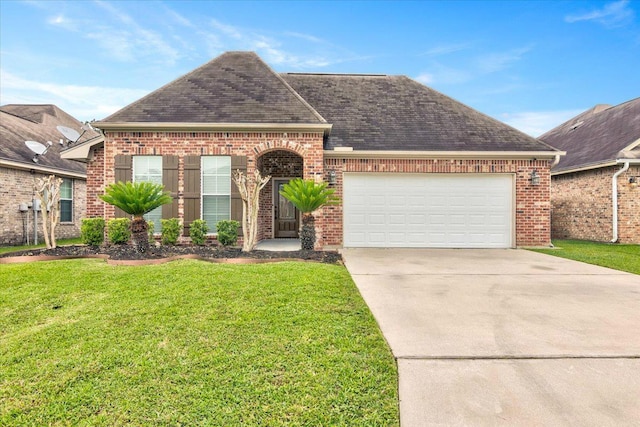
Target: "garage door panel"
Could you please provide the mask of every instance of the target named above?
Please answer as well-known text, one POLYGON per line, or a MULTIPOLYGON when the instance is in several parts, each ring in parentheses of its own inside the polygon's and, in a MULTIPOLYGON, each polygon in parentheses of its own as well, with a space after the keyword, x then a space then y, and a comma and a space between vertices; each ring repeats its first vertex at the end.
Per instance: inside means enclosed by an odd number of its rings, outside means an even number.
POLYGON ((510 175, 462 174, 458 175, 432 174, 373 173, 351 174, 347 173, 344 177, 344 246, 352 247, 511 247, 513 239, 513 180, 510 175))

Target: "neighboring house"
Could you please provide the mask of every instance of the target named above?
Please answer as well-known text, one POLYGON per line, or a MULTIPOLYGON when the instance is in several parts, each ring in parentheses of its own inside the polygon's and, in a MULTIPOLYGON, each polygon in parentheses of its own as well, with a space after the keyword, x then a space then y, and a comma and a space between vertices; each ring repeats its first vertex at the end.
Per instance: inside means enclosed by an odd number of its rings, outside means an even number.
MULTIPOLYGON (((54 105, 5 105, 0 108, 0 245, 14 245, 34 242, 34 217, 32 202, 35 196, 34 186, 37 179, 53 174, 63 179, 61 190, 61 218, 55 234, 59 238, 79 237, 81 218, 85 215, 86 195, 86 168, 84 164, 75 161, 62 159, 59 153, 68 142, 56 127, 63 126, 74 129, 81 133, 81 123, 54 105), (33 161, 35 154, 26 146, 25 141, 34 141, 47 146, 50 140, 51 144, 45 155, 37 157, 37 163, 33 161)), ((42 233, 40 213, 38 220, 38 240, 44 242, 42 233)), ((97 135, 93 130, 82 135, 81 142, 97 135)))
POLYGON ((552 234, 554 238, 566 238, 607 242, 640 243, 640 136, 640 97, 616 106, 598 105, 575 117, 538 138, 568 153, 552 171, 551 199, 552 203, 552 234))
POLYGON ((242 205, 230 174, 238 169, 251 174, 255 169, 273 178, 260 195, 259 239, 297 236, 300 215, 277 192, 288 180, 298 177, 329 182, 342 203, 324 208, 316 213, 317 248, 344 247, 451 247, 508 248, 517 246, 550 244, 550 165, 564 153, 406 77, 382 75, 277 74, 253 52, 228 52, 93 125, 104 131, 104 142, 84 142, 65 151, 62 157, 88 161, 88 216, 114 217, 117 213, 97 198, 107 184, 120 180, 150 180, 163 183, 174 196, 174 203, 156 211, 151 218, 177 217, 183 221, 185 237, 193 219, 204 218, 213 231, 218 219, 241 219, 242 205))

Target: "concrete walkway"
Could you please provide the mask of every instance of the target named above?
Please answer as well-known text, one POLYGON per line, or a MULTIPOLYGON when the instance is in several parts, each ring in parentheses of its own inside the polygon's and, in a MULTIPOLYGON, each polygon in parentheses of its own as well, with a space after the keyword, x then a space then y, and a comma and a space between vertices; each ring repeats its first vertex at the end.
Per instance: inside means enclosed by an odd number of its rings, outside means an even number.
POLYGON ((522 250, 344 249, 343 254, 347 268, 378 322, 398 362, 401 422, 403 427, 438 425, 538 425, 612 426, 637 425, 640 418, 640 276, 522 250))
POLYGON ((288 238, 284 239, 266 239, 261 241, 257 243, 255 249, 259 250, 272 251, 296 251, 301 249, 300 239, 288 238))

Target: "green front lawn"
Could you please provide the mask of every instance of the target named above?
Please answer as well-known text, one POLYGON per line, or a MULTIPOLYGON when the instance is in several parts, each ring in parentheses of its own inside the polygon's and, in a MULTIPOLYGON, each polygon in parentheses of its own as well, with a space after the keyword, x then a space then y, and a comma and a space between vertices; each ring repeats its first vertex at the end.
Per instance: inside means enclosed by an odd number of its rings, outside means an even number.
MULTIPOLYGON (((41 240, 38 245, 31 245, 9 246, 0 246, 0 254, 5 253, 38 248, 43 248, 46 246, 44 240, 41 240)), ((76 238, 72 239, 61 239, 56 241, 57 245, 58 246, 76 244, 81 244, 81 238, 76 238)))
POLYGON ((70 260, 63 261, 0 265, 0 425, 30 426, 53 425, 172 425, 231 425, 296 426, 354 425, 379 426, 399 425, 396 364, 373 318, 343 266, 296 262, 238 266, 187 260, 142 267, 110 266, 99 260, 70 260))
POLYGON ((640 274, 640 245, 629 245, 602 243, 574 240, 553 240, 554 249, 531 249, 537 252, 575 260, 619 270, 640 274))

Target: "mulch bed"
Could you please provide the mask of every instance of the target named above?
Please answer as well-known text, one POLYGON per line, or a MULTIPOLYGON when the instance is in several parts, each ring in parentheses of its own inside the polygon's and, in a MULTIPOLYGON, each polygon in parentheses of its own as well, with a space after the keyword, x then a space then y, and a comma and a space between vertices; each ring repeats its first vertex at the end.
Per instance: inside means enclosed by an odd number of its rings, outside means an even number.
POLYGON ((170 246, 166 245, 150 247, 146 253, 139 253, 130 245, 108 245, 95 247, 82 245, 71 245, 69 246, 62 246, 52 249, 33 249, 15 252, 0 254, 0 263, 25 262, 44 260, 82 258, 105 258, 109 263, 130 265, 155 264, 183 258, 192 258, 215 262, 246 263, 257 263, 290 260, 298 260, 319 262, 333 264, 342 264, 342 256, 336 251, 268 251, 256 250, 249 252, 242 252, 240 248, 227 248, 216 246, 206 246, 184 245, 170 246))

